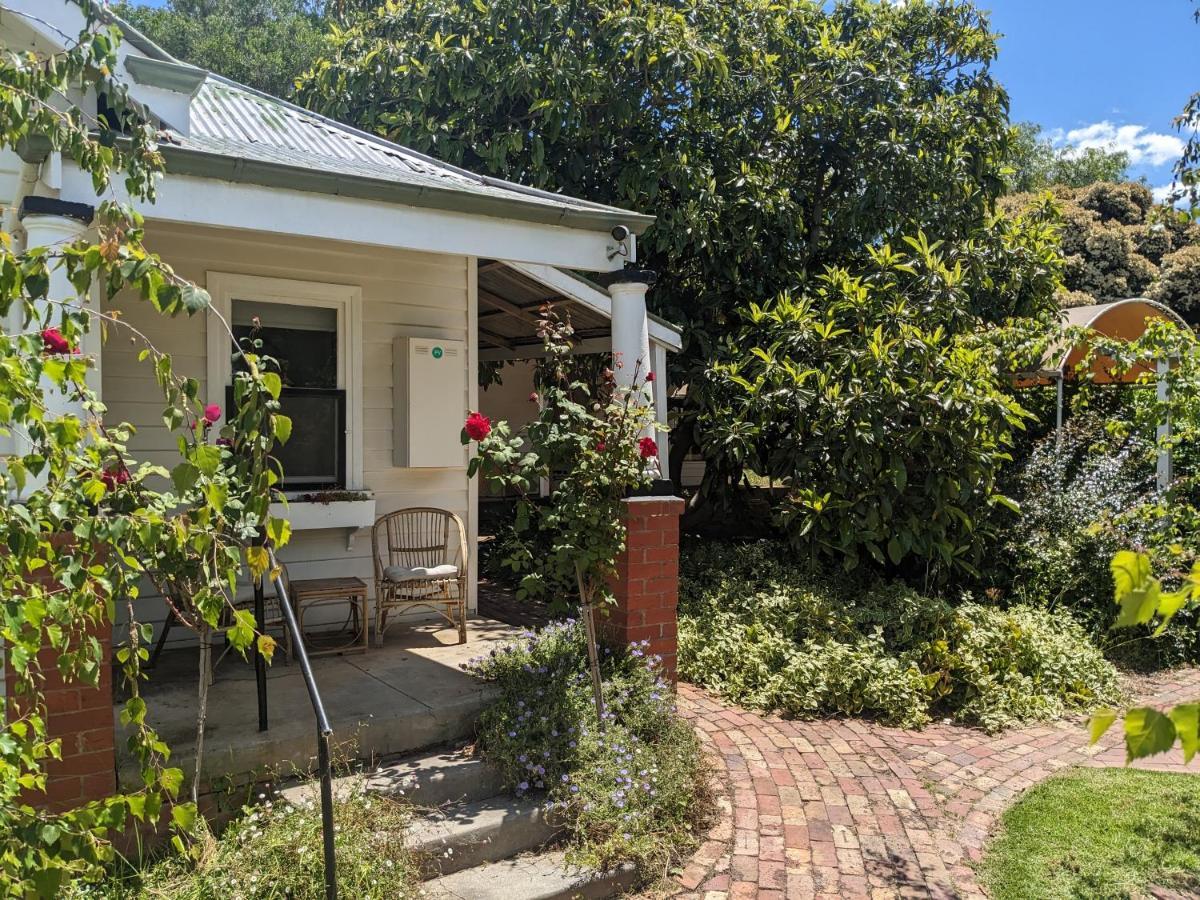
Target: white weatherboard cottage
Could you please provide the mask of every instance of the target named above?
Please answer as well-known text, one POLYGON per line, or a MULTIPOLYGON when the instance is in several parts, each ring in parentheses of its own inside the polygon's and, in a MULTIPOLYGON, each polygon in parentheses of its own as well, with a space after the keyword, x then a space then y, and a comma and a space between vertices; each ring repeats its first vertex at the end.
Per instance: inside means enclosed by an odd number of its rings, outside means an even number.
MULTIPOLYGON (((283 556, 295 578, 355 575, 372 582, 371 550, 362 528, 387 511, 425 505, 453 510, 466 521, 472 550, 477 529, 478 483, 467 479, 459 432, 468 409, 503 415, 528 396, 528 365, 481 401, 477 373, 481 361, 535 358, 542 348, 534 332, 537 306, 552 299, 570 309, 585 351, 614 350, 623 358, 622 377, 630 377, 638 360, 662 374, 667 349, 679 349, 679 331, 647 314, 642 273, 608 279, 608 289, 576 273, 618 273, 636 259, 636 239, 652 218, 465 172, 176 60, 124 25, 117 76, 160 126, 167 172, 156 203, 144 206, 148 246, 184 276, 209 290, 215 307, 239 330, 261 321, 268 352, 281 359, 290 386, 283 400, 295 423, 292 441, 281 453, 292 496, 328 488, 366 492, 365 498, 326 505, 292 501, 289 514, 296 532, 283 556)), ((41 149, 1 159, 0 194, 20 216, 6 223, 32 247, 84 235, 95 198, 90 179, 67 158, 41 149)), ((126 339, 114 333, 102 348, 96 332, 85 351, 95 359, 97 388, 113 419, 138 426, 133 450, 140 457, 170 466, 174 452, 152 374, 126 339)), ((179 372, 199 379, 209 402, 224 406, 232 369, 228 341, 204 315, 167 320, 133 297, 112 304, 174 360, 179 372)), ((71 0, 9 0, 0 16, 0 35, 6 48, 53 52, 82 30, 84 15, 71 0)), ((655 383, 658 419, 666 421, 665 377, 655 383)), ((472 551, 469 608, 475 610, 475 556, 472 551)), ((96 108, 96 96, 73 97, 84 109, 96 108)), ((61 279, 54 290, 70 293, 61 279)))

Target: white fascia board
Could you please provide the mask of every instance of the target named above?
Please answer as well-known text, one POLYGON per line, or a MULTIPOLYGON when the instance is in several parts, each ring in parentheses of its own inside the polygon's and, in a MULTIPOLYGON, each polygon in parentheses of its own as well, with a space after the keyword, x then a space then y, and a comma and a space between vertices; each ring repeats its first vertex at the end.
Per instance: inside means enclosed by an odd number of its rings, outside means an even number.
MULTIPOLYGON (((529 264, 504 259, 504 263, 529 278, 587 307, 610 321, 612 316, 611 297, 608 293, 591 286, 552 265, 529 264)), ((647 323, 651 342, 660 345, 673 352, 678 352, 683 348, 679 331, 651 318, 647 323)), ((610 270, 616 270, 620 266, 615 266, 610 270)))
MULTIPOLYGON (((133 204, 147 219, 324 239, 442 254, 508 259, 543 265, 600 272, 620 269, 622 260, 609 260, 606 248, 610 236, 601 232, 307 192, 171 174, 160 180, 156 202, 133 204)), ((62 198, 95 203, 91 180, 73 162, 64 161, 62 198)), ((126 203, 130 199, 115 182, 111 194, 126 203)))

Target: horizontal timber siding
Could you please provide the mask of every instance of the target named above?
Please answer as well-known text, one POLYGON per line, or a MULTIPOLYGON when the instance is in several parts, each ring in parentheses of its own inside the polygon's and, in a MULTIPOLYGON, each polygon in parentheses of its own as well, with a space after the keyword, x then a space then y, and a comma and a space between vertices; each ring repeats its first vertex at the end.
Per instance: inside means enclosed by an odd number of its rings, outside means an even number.
MULTIPOLYGON (((184 277, 203 285, 209 271, 359 286, 362 292, 363 446, 364 486, 375 491, 378 514, 409 506, 434 506, 453 510, 469 522, 468 483, 463 469, 406 469, 393 466, 392 341, 399 335, 468 341, 468 259, 248 232, 149 223, 147 227, 147 245, 184 277)), ((138 350, 126 336, 112 330, 105 346, 102 365, 103 395, 111 421, 128 421, 138 428, 131 445, 135 457, 170 467, 178 460, 174 440, 161 422, 162 401, 149 364, 137 361, 138 350)), ((200 380, 202 398, 206 391, 206 323, 203 317, 165 319, 135 298, 122 296, 108 304, 173 358, 177 371, 200 380)), ((345 531, 299 531, 281 554, 293 579, 354 574, 370 583, 373 576, 368 530, 359 531, 352 550, 346 550, 345 531)), ((161 621, 163 604, 156 599, 145 601, 138 615, 161 621)))

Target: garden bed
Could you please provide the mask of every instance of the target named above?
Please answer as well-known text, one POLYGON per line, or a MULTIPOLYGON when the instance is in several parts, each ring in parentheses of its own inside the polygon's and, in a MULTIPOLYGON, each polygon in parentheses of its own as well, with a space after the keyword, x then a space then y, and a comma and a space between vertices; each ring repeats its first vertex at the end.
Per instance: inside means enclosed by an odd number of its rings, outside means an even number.
POLYGON ((736 703, 795 716, 864 715, 912 728, 941 717, 995 731, 1019 721, 1052 719, 1069 712, 1086 711, 1118 700, 1118 673, 1068 614, 1021 605, 1005 607, 926 596, 900 582, 867 577, 811 577, 783 543, 764 541, 747 544, 705 544, 689 547, 681 562, 679 663, 681 676, 736 703))
POLYGON ((675 693, 659 674, 659 662, 640 646, 602 650, 602 667, 606 710, 603 724, 598 721, 588 672, 584 629, 580 623, 570 620, 525 633, 520 641, 472 661, 467 669, 498 686, 501 697, 480 718, 479 733, 484 758, 502 771, 507 787, 519 796, 544 793, 545 811, 566 828, 569 861, 587 867, 604 870, 623 863, 635 863, 644 881, 662 876, 693 844, 711 806, 708 776, 697 737, 675 711, 675 693))

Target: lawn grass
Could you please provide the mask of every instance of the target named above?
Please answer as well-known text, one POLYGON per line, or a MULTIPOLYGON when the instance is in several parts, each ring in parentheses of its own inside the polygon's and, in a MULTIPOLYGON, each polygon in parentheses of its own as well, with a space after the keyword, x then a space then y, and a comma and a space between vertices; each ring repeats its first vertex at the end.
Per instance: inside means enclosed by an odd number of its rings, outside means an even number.
POLYGON ((982 880, 995 900, 1055 900, 1059 898, 1124 898, 1144 896, 1150 885, 1185 890, 1200 890, 1200 779, 1197 775, 1151 772, 1126 769, 1079 769, 1058 775, 1033 788, 1002 816, 1000 832, 990 845, 981 865, 982 880))

